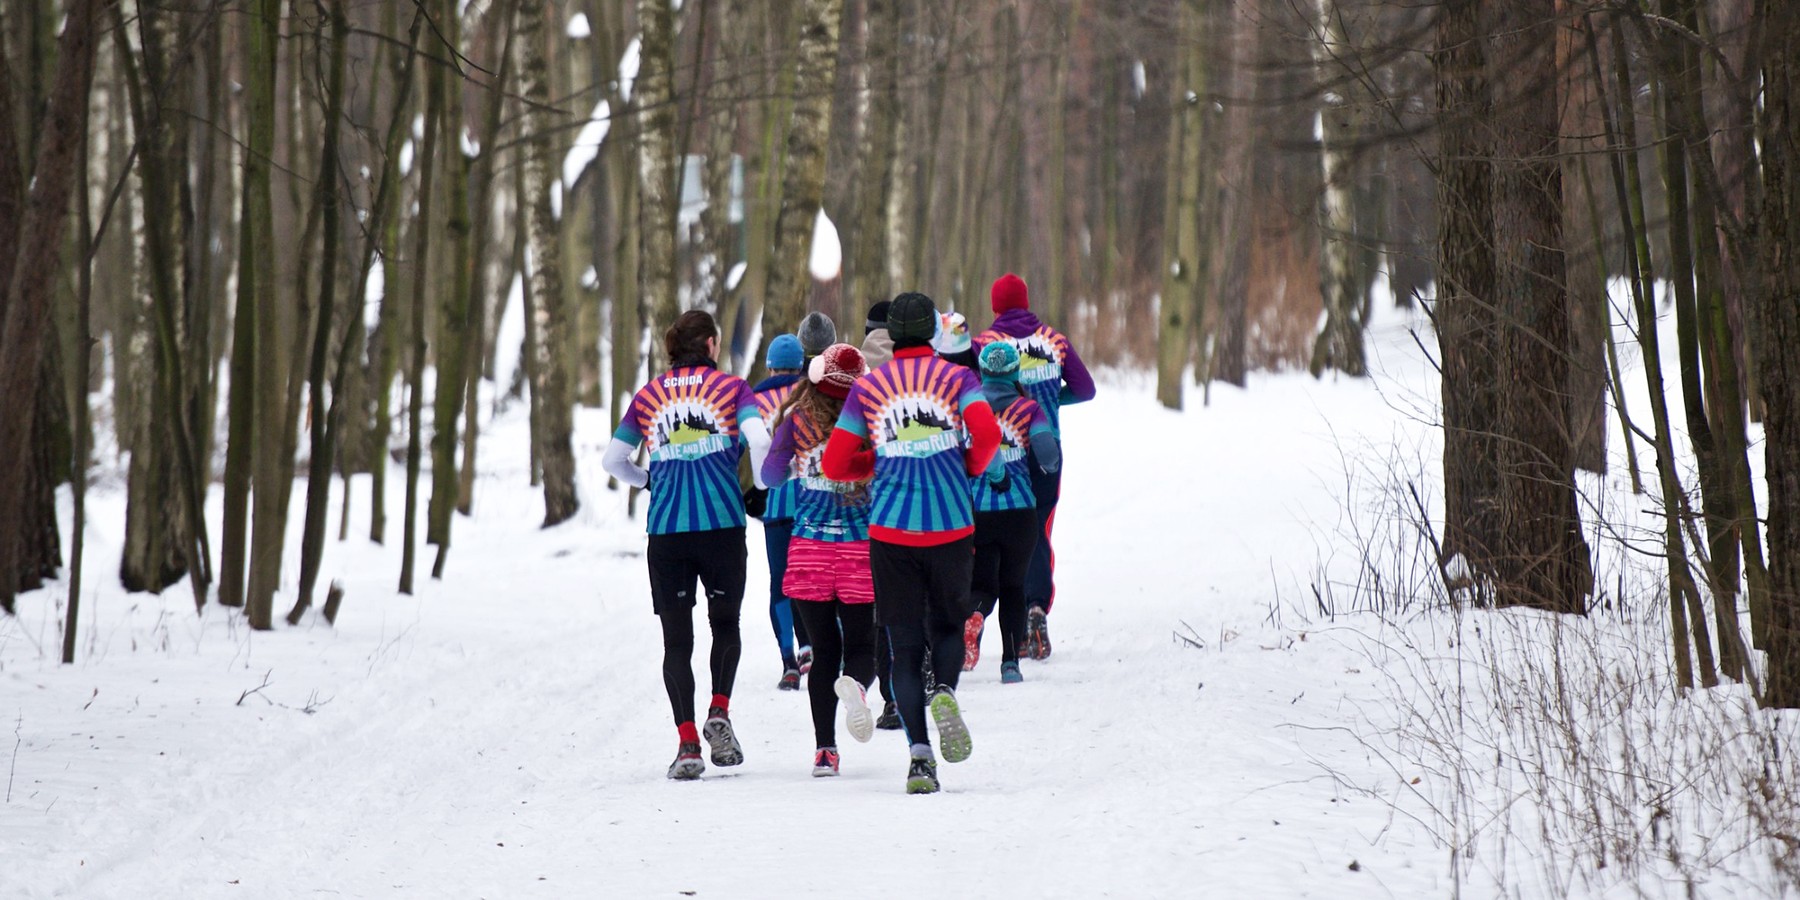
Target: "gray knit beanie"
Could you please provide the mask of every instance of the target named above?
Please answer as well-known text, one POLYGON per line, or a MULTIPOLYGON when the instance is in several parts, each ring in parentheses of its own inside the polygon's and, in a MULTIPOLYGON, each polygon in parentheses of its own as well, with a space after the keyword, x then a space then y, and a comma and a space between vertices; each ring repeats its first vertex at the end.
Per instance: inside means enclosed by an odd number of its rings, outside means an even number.
POLYGON ((820 312, 815 311, 807 315, 799 324, 797 334, 806 357, 810 359, 819 355, 827 348, 837 341, 835 325, 832 319, 820 312))

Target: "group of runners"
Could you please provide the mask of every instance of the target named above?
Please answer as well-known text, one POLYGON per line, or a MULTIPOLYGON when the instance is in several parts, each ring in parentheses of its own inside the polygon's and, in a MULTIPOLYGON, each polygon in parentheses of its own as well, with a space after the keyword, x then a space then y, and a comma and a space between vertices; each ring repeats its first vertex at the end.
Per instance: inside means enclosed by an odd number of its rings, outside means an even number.
POLYGON ((836 776, 841 765, 835 726, 840 705, 850 737, 866 743, 877 729, 902 730, 910 746, 907 793, 938 791, 937 752, 949 763, 969 758, 973 742, 955 695, 961 672, 976 668, 985 631, 999 631, 1002 683, 1021 683, 1020 658, 1046 659, 1052 650, 1046 621, 1054 600, 1051 535, 1060 487, 1059 407, 1093 398, 1095 385, 1066 337, 1035 318, 1025 282, 1010 272, 992 283, 993 324, 974 336, 959 313, 941 313, 929 296, 912 291, 871 306, 860 345, 840 341, 835 323, 817 311, 769 343, 764 362, 769 376, 755 386, 718 368, 719 330, 705 311, 684 312, 663 334, 671 368, 637 391, 605 454, 604 468, 621 482, 650 491, 647 558, 652 600, 664 637, 663 675, 680 742, 669 778, 698 779, 707 765, 735 766, 744 760, 729 710, 742 644, 739 620, 746 583, 746 518, 761 519, 770 568, 770 619, 783 665, 779 689, 798 690, 804 675, 816 741, 813 776, 836 776), (697 589, 704 592, 711 635, 711 701, 698 718, 693 665, 697 589), (747 449, 752 488, 741 490, 739 466, 747 449), (876 687, 884 705, 877 716, 867 697, 876 687), (641 445, 648 448, 647 469, 632 461, 641 445), (938 730, 935 753, 927 720, 938 730))

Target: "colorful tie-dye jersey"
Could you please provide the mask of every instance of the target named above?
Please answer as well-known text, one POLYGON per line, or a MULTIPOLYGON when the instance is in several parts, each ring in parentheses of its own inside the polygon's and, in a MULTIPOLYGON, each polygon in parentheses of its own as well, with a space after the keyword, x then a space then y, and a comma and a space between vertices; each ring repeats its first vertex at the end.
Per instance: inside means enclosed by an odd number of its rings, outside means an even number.
MULTIPOLYGON (((799 489, 796 482, 790 481, 768 489, 764 512, 760 518, 765 522, 795 519, 799 489)), ((757 409, 764 422, 774 421, 776 413, 792 394, 798 384, 797 380, 786 384, 756 392, 754 396, 757 409)))
POLYGON ((1034 330, 1019 337, 991 328, 974 338, 974 346, 977 353, 991 343, 999 341, 1011 343, 1020 354, 1019 383, 1025 395, 1041 407, 1051 428, 1060 434, 1060 412, 1065 366, 1071 353, 1069 341, 1063 334, 1046 325, 1040 325, 1034 330))
POLYGON ((876 457, 872 494, 871 525, 914 532, 958 531, 973 526, 972 503, 964 457, 966 434, 963 413, 971 405, 985 402, 978 379, 969 369, 933 356, 899 356, 855 382, 836 427, 871 441, 876 457))
POLYGON ((822 473, 821 460, 832 429, 815 424, 806 414, 794 413, 783 419, 772 442, 772 452, 764 472, 773 467, 785 467, 791 476, 782 486, 796 490, 797 504, 792 533, 794 537, 833 543, 868 541, 870 506, 869 486, 829 480, 822 473))
POLYGON ((739 459, 744 447, 739 422, 760 416, 751 389, 742 379, 707 366, 677 367, 647 383, 635 396, 613 437, 635 446, 648 441, 651 496, 647 530, 653 535, 742 527, 746 520, 737 474, 739 459))
POLYGON ((1035 498, 1032 490, 1030 459, 1032 433, 1054 432, 1041 406, 1027 397, 1018 397, 1003 411, 995 411, 1001 434, 1000 447, 996 456, 997 463, 1003 465, 1010 481, 1009 490, 1004 493, 994 492, 985 473, 971 479, 975 508, 979 513, 1035 508, 1035 498))

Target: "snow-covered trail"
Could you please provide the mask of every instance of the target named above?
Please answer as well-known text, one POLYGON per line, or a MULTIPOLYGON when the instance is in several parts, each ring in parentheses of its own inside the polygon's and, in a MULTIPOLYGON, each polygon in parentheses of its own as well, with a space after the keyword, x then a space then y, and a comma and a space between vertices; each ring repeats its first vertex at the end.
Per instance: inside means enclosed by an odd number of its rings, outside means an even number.
MULTIPOLYGON (((1113 379, 1101 401, 1066 412, 1068 481, 1058 523, 1060 601, 1051 619, 1054 657, 1026 664, 1024 685, 999 684, 997 634, 959 693, 977 746, 969 762, 939 767, 945 792, 928 798, 903 795, 904 741, 886 731, 864 746, 843 737, 843 776, 814 780, 805 693, 779 693, 760 533, 753 523, 744 658, 732 709, 748 762, 682 785, 663 777, 675 743, 659 673, 660 644, 643 571, 641 530, 597 471, 600 417, 581 422, 585 513, 559 529, 539 532, 540 500, 524 486, 521 422, 503 417, 485 437, 477 519, 458 521, 448 574, 411 599, 393 595, 398 549, 334 543, 327 569, 350 587, 341 621, 253 635, 216 607, 196 618, 181 586, 158 598, 127 598, 112 588, 117 536, 91 532, 88 611, 98 624, 74 668, 55 664, 61 585, 22 600, 20 617, 0 623, 0 767, 11 763, 10 799, 0 805, 0 897, 636 897, 915 896, 949 887, 969 896, 1422 896, 1449 890, 1442 855, 1415 826, 1333 781, 1333 770, 1362 784, 1399 780, 1345 731, 1381 693, 1352 642, 1294 624, 1306 580, 1339 509, 1338 447, 1385 443, 1404 419, 1373 384, 1266 376, 1246 392, 1216 388, 1212 407, 1169 414, 1132 378, 1113 379), (1194 650, 1173 637, 1189 625, 1207 647, 1194 650)), ((95 497, 97 530, 122 520, 122 498, 102 488, 95 497)), ((704 692, 705 634, 695 660, 704 692)))

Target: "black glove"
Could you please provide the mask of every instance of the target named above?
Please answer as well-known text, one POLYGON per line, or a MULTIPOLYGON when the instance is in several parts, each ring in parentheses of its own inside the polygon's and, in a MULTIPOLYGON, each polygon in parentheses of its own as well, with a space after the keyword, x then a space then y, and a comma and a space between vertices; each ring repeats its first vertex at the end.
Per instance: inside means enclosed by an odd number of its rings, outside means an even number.
POLYGON ((1002 475, 999 480, 989 479, 988 484, 991 490, 997 494, 1005 494, 1009 492, 1011 487, 1010 473, 1002 475))
POLYGON ((742 496, 745 510, 750 517, 761 518, 765 512, 768 492, 766 489, 758 488, 753 486, 745 491, 742 496))

